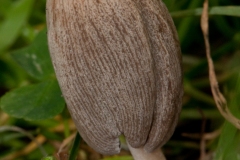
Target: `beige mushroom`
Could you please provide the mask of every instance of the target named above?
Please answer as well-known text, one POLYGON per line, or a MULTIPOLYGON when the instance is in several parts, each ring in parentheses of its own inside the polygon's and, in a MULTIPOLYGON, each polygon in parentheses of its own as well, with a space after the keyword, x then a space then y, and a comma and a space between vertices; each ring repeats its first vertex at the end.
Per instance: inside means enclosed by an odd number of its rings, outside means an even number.
POLYGON ((167 9, 162 1, 156 0, 47 0, 47 14, 48 42, 52 60, 58 81, 67 104, 68 109, 82 138, 94 149, 100 153, 109 155, 120 153, 120 143, 118 137, 123 133, 129 145, 135 159, 139 159, 134 154, 144 153, 147 156, 157 152, 156 156, 160 156, 160 147, 166 143, 172 135, 180 113, 183 91, 180 47, 175 27, 167 9))

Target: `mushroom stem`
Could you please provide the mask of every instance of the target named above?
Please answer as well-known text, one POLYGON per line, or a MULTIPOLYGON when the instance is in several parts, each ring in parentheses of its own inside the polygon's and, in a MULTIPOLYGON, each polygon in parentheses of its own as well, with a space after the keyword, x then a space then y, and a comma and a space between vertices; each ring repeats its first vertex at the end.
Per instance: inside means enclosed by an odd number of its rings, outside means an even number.
POLYGON ((139 148, 135 148, 131 147, 128 143, 128 146, 132 155, 134 159, 135 160, 166 160, 166 159, 162 152, 160 148, 158 148, 152 152, 149 152, 145 151, 143 147, 139 148))

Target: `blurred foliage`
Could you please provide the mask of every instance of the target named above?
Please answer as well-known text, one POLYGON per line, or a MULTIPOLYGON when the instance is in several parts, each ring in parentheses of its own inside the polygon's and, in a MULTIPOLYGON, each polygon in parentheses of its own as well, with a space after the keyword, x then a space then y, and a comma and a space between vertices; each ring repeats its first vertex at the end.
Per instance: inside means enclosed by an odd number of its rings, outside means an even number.
MULTIPOLYGON (((70 140, 61 152, 57 154, 63 142, 76 132, 74 125, 65 106, 58 84, 56 80, 47 47, 45 15, 45 0, 0 0, 0 94, 1 98, 0 123, 0 159, 26 160, 49 159, 58 159, 71 156, 70 149, 72 145, 78 145, 70 140), (7 131, 2 128, 5 126, 17 126, 23 129, 29 134, 35 137, 34 141, 30 139, 24 134, 16 130, 7 131), (42 154, 35 140, 41 145, 49 156, 42 154)), ((183 56, 184 82, 185 92, 182 113, 176 131, 171 139, 162 149, 169 160, 194 160, 199 158, 200 152, 200 141, 203 131, 207 137, 205 150, 210 159, 219 160, 236 160, 240 159, 240 131, 224 120, 216 108, 211 94, 208 77, 208 67, 205 55, 205 48, 202 34, 200 26, 200 16, 202 9, 202 1, 180 0, 164 0, 172 15, 177 28, 181 45, 183 56), (202 128, 204 120, 206 123, 204 130, 202 128)), ((239 0, 210 0, 210 18, 209 22, 210 28, 209 35, 211 46, 212 56, 214 61, 220 87, 228 101, 229 106, 232 112, 236 117, 240 118, 240 17, 240 4, 239 0)), ((128 160, 132 159, 129 152, 124 148, 119 155, 113 156, 104 156, 95 152, 84 143, 78 139, 80 143, 80 150, 77 154, 79 160, 87 159, 92 160, 102 159, 107 160, 128 160)), ((123 148, 126 146, 123 139, 123 148)))

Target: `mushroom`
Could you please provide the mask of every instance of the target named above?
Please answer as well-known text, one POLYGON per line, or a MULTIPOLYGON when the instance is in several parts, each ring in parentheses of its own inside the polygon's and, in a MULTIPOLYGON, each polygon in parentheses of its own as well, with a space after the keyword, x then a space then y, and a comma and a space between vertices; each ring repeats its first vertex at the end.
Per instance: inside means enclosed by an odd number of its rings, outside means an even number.
POLYGON ((152 157, 162 156, 160 149, 169 139, 172 135, 180 113, 183 93, 181 59, 181 55, 179 43, 176 30, 174 24, 166 7, 162 1, 156 0, 47 0, 47 16, 48 42, 52 61, 61 90, 72 118, 81 136, 86 142, 90 146, 98 152, 107 155, 118 154, 120 151, 119 135, 124 135, 135 159, 146 156, 145 159, 150 160, 151 155, 152 157))

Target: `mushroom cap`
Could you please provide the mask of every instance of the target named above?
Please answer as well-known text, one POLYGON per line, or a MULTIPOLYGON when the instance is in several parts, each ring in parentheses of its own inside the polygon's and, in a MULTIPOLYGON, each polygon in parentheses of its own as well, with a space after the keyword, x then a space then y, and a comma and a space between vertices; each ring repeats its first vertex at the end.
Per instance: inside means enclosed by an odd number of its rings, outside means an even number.
POLYGON ((131 146, 135 148, 142 147, 149 152, 164 144, 172 135, 180 113, 183 93, 182 77, 181 56, 179 44, 175 27, 166 7, 161 1, 154 0, 47 0, 47 20, 49 49, 57 78, 69 111, 81 136, 93 149, 100 153, 109 155, 120 153, 119 135, 123 134, 131 146))

